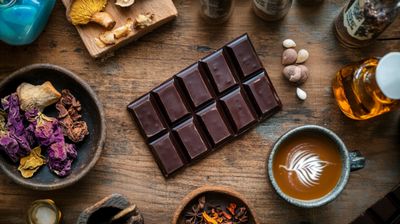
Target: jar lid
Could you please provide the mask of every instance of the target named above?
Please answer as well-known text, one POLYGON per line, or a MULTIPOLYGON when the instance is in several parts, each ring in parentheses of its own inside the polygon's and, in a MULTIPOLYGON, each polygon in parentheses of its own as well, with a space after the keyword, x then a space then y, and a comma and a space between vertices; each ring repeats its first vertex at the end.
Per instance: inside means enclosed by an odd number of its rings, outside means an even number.
POLYGON ((387 54, 380 60, 376 69, 376 77, 377 83, 381 90, 385 96, 391 99, 400 99, 400 52, 392 52, 387 54))

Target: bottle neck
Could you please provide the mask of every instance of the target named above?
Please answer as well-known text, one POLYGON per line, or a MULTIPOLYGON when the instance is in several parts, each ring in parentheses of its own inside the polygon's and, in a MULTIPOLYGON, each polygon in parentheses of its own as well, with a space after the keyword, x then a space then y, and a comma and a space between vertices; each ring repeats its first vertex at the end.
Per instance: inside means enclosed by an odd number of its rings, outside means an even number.
POLYGON ((3 8, 7 8, 13 6, 16 2, 16 0, 0 0, 0 9, 3 8))

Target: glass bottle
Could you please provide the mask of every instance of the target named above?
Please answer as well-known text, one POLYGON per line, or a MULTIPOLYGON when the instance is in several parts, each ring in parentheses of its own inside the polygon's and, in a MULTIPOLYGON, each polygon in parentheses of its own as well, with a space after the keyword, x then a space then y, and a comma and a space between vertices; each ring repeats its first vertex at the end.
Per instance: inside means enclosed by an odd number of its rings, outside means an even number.
POLYGON ((374 58, 368 58, 358 63, 346 66, 337 72, 335 79, 333 81, 333 93, 338 105, 343 113, 350 118, 357 120, 365 120, 393 110, 394 110, 399 103, 400 95, 400 52, 395 52, 385 55, 382 59, 374 58))
POLYGON ((350 0, 348 4, 343 9, 336 19, 334 25, 334 30, 337 37, 340 42, 347 47, 356 48, 368 46, 372 42, 395 20, 400 4, 400 0, 350 0))
POLYGON ((230 17, 232 14, 234 7, 235 0, 200 0, 200 6, 201 4, 200 13, 201 15, 207 22, 214 23, 218 24, 226 22, 230 17))
POLYGON ((303 5, 312 6, 319 4, 320 4, 324 1, 322 0, 298 0, 297 2, 303 5))
POLYGON ((256 15, 266 21, 274 21, 282 19, 288 13, 290 8, 292 4, 292 0, 252 0, 252 7, 256 15))
POLYGON ((56 0, 0 0, 0 39, 10 45, 23 45, 31 43, 37 38, 44 28, 55 4, 56 0))
POLYGON ((53 200, 49 199, 42 199, 44 200, 40 200, 34 201, 28 211, 27 218, 27 224, 60 224, 62 221, 62 216, 61 212, 58 208, 53 200))

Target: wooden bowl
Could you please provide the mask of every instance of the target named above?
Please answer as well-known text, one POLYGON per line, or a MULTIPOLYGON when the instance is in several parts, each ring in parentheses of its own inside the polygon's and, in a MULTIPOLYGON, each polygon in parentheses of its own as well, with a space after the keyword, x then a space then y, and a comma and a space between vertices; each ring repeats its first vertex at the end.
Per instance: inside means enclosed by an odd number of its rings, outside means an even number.
POLYGON ((241 194, 236 191, 226 187, 220 186, 203 186, 193 191, 184 197, 175 212, 172 220, 171 224, 185 224, 184 219, 184 214, 195 202, 196 204, 198 199, 201 195, 205 195, 207 203, 216 204, 227 204, 231 202, 235 203, 239 206, 246 206, 249 219, 249 224, 258 224, 260 223, 256 217, 254 210, 247 201, 241 194))
MULTIPOLYGON (((4 173, 14 181, 19 184, 26 187, 37 190, 53 190, 63 188, 73 184, 85 176, 96 163, 100 156, 105 142, 106 134, 106 128, 103 108, 93 91, 88 84, 72 72, 61 67, 49 64, 34 64, 20 69, 10 75, 0 83, 0 97, 2 98, 16 91, 16 88, 23 82, 27 82, 35 85, 40 84, 46 81, 50 81, 56 89, 60 91, 65 88, 69 89, 74 96, 82 103, 82 114, 83 120, 87 123, 90 134, 85 137, 84 141, 77 144, 78 158, 73 162, 71 174, 63 178, 59 177, 49 170, 47 165, 43 166, 36 172, 32 178, 27 179, 23 178, 18 170, 18 164, 13 163, 4 155, 0 153, 0 166, 4 173)), ((57 117, 57 112, 54 106, 50 106, 43 111, 47 116, 57 117)))

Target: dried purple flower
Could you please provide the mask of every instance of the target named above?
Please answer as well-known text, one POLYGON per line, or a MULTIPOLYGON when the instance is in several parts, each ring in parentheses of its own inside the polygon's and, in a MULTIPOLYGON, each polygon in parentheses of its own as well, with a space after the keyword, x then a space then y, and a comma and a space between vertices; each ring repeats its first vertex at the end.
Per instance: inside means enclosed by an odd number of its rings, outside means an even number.
POLYGON ((63 177, 68 175, 71 171, 71 167, 72 163, 77 156, 77 152, 75 146, 71 144, 65 143, 63 132, 58 120, 55 118, 48 117, 36 109, 29 110, 25 114, 26 119, 31 123, 28 128, 35 136, 40 145, 47 147, 48 153, 48 165, 51 170, 59 176, 63 177))
POLYGON ((64 141, 64 139, 61 128, 58 123, 58 119, 49 117, 40 112, 36 108, 26 112, 25 115, 26 119, 30 122, 30 124, 27 129, 34 135, 37 141, 41 146, 48 147, 52 144, 58 142, 64 141))
POLYGON ((6 118, 7 114, 4 111, 0 110, 0 151, 3 151, 12 161, 17 162, 19 158, 19 147, 18 142, 14 139, 9 137, 7 128, 6 123, 6 118))
POLYGON ((71 171, 72 163, 77 156, 77 152, 75 146, 76 145, 66 143, 64 142, 58 142, 51 145, 48 152, 49 160, 48 164, 50 169, 54 172, 59 176, 63 177, 69 175, 71 171))
POLYGON ((2 106, 7 113, 7 125, 6 123, 7 136, 2 138, 12 138, 10 139, 3 139, 3 144, 11 144, 9 147, 12 145, 12 150, 7 148, 5 151, 14 162, 16 162, 22 157, 28 155, 31 150, 32 138, 29 134, 25 129, 23 121, 23 117, 20 113, 20 107, 18 97, 16 93, 14 93, 6 97, 1 100, 2 106), (16 141, 18 145, 18 150, 15 145, 16 141))

